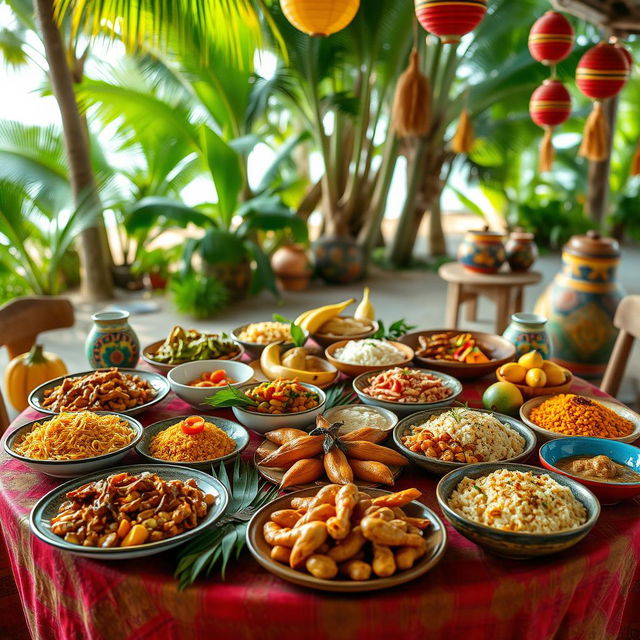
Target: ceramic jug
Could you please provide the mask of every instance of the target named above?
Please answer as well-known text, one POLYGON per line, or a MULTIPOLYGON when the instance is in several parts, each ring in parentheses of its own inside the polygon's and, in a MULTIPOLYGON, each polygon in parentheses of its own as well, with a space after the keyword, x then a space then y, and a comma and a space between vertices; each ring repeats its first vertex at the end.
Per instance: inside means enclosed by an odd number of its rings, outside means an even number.
POLYGON ((512 271, 517 272, 525 272, 529 270, 534 263, 538 256, 538 251, 534 234, 520 229, 516 229, 511 233, 505 246, 506 252, 506 257, 512 271))
POLYGON ((562 269, 536 306, 536 311, 548 317, 547 330, 551 340, 553 359, 579 376, 593 378, 601 376, 604 372, 617 335, 613 320, 617 306, 625 293, 615 279, 620 257, 619 243, 611 238, 602 237, 597 231, 590 231, 585 235, 573 236, 562 249, 562 269))
POLYGON ((468 270, 483 273, 496 273, 507 259, 503 242, 504 234, 500 232, 490 231, 486 226, 483 230, 468 231, 458 250, 457 257, 459 262, 468 270))
POLYGON ((110 367, 135 367, 139 358, 139 342, 136 334, 128 322, 129 312, 120 310, 102 311, 91 315, 94 325, 86 339, 85 350, 89 363, 93 368, 110 367))
POLYGON ((510 324, 502 335, 516 347, 515 359, 532 350, 537 350, 545 360, 550 358, 550 341, 545 327, 547 320, 544 316, 534 313, 519 312, 512 315, 510 324))

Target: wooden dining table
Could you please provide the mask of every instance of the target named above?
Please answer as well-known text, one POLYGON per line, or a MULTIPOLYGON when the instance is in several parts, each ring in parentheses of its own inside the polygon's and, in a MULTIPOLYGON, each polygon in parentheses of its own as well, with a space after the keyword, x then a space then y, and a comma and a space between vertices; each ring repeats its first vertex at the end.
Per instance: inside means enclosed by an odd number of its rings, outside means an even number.
MULTIPOLYGON (((0 514, 5 542, 31 636, 38 640, 190 640, 204 638, 243 640, 368 640, 373 638, 500 639, 546 640, 553 637, 580 640, 640 638, 640 501, 636 499, 604 508, 594 529, 577 546, 556 555, 528 560, 514 560, 491 555, 447 525, 449 545, 440 563, 419 579, 389 590, 352 595, 317 592, 289 584, 261 568, 247 552, 231 563, 224 580, 217 572, 181 592, 173 575, 177 562, 174 549, 146 559, 104 562, 87 559, 53 548, 30 534, 29 513, 35 502, 62 481, 33 471, 4 453, 0 454, 0 514)), ((412 466, 398 480, 396 488, 418 487, 422 492, 421 501, 442 516, 434 494, 438 478, 412 466)), ((188 414, 194 411, 173 394, 139 418, 146 425, 170 416, 188 414)), ((491 379, 466 382, 462 399, 472 407, 481 407, 481 394, 491 379)), ((604 397, 599 389, 576 377, 572 391, 604 397)), ((250 461, 261 438, 254 433, 243 456, 250 461)), ((33 410, 25 410, 10 429, 38 416, 33 410)), ((210 414, 229 417, 230 411, 224 410, 210 414)), ((537 451, 529 461, 537 465, 537 451)), ((139 462, 133 453, 126 461, 139 462)))

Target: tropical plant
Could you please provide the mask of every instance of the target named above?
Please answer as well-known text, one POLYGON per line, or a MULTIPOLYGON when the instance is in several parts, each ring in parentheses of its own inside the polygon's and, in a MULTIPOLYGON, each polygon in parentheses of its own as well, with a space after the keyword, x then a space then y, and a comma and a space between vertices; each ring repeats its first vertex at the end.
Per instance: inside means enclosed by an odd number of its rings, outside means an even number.
POLYGON ((191 272, 184 275, 179 275, 171 278, 169 288, 174 305, 179 312, 190 315, 199 319, 205 319, 211 317, 220 312, 228 306, 230 299, 229 290, 220 280, 197 273, 191 272))

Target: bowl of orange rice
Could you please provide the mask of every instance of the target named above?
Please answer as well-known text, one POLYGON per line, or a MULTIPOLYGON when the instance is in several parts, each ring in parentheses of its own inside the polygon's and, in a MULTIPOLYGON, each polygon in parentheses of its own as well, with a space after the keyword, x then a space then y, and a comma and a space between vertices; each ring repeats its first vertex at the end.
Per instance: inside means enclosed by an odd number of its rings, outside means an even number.
POLYGON ((211 466, 233 461, 249 444, 250 437, 248 432, 243 426, 231 420, 212 416, 193 415, 174 417, 159 421, 146 427, 141 439, 135 447, 138 454, 151 463, 172 464, 202 470, 210 470, 211 466))

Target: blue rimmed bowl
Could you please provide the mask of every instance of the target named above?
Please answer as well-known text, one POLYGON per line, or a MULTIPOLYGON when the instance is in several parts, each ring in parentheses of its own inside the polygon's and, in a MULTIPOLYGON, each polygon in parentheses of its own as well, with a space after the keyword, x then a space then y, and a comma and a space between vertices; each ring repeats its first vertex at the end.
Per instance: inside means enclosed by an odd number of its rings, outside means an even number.
POLYGON ((50 415, 36 419, 20 426, 7 437, 4 442, 4 450, 12 457, 20 461, 35 471, 59 478, 71 478, 94 472, 101 469, 112 467, 122 460, 129 451, 137 445, 143 435, 143 427, 139 422, 130 416, 112 412, 91 412, 97 415, 115 415, 125 422, 132 431, 133 437, 129 443, 120 449, 101 455, 81 459, 67 460, 42 460, 26 457, 16 452, 15 447, 18 441, 24 436, 31 431, 36 423, 44 423, 56 417, 50 415))
POLYGON ((480 463, 471 465, 452 471, 441 479, 436 490, 437 500, 446 519, 460 534, 492 553, 511 558, 522 559, 553 554, 566 550, 576 544, 588 534, 595 524, 600 514, 600 503, 593 493, 580 483, 566 476, 544 469, 528 465, 509 463, 480 463), (468 477, 473 479, 482 477, 500 469, 507 469, 513 471, 531 472, 536 475, 547 474, 560 484, 569 488, 577 500, 583 504, 587 513, 587 521, 575 528, 553 533, 530 533, 506 531, 478 523, 460 514, 449 506, 449 499, 463 478, 468 477))
POLYGON ((225 464, 235 460, 247 446, 250 440, 249 432, 241 425, 231 420, 206 415, 202 416, 205 420, 213 424, 226 433, 236 444, 235 449, 228 454, 215 458, 196 462, 167 460, 152 456, 149 449, 152 438, 162 431, 184 420, 190 416, 184 415, 161 420, 148 426, 144 429, 142 437, 136 446, 136 452, 147 461, 157 464, 168 464, 196 469, 204 471, 210 471, 212 465, 225 464))
POLYGON ((452 376, 437 371, 426 369, 418 369, 411 367, 412 370, 416 370, 422 373, 429 374, 440 380, 443 385, 451 391, 450 395, 443 399, 424 403, 406 403, 381 400, 373 397, 365 393, 364 390, 368 385, 370 379, 382 373, 386 370, 395 368, 399 365, 395 365, 381 370, 369 371, 357 376, 353 381, 353 388, 362 403, 383 408, 391 411, 400 416, 404 416, 424 410, 450 406, 461 394, 463 390, 461 382, 452 376))
POLYGON ((539 453, 540 460, 543 466, 551 471, 571 478, 589 488, 598 498, 603 505, 615 504, 625 499, 630 499, 640 494, 640 479, 636 482, 617 483, 597 480, 583 477, 558 468, 557 464, 559 460, 573 456, 590 456, 605 455, 615 462, 625 465, 640 474, 640 448, 633 445, 608 439, 588 437, 566 437, 566 438, 550 440, 541 446, 539 453))
MULTIPOLYGON (((404 436, 411 435, 413 426, 421 425, 433 416, 449 411, 451 407, 445 407, 415 413, 402 419, 393 429, 393 439, 396 447, 416 465, 432 473, 442 476, 456 469, 470 466, 470 463, 444 461, 414 452, 404 445, 402 440, 404 436)), ((512 458, 508 458, 503 462, 513 462, 526 461, 536 447, 536 437, 532 430, 516 419, 509 416, 488 410, 480 409, 472 409, 472 411, 491 415, 524 438, 525 444, 523 451, 512 458)))

